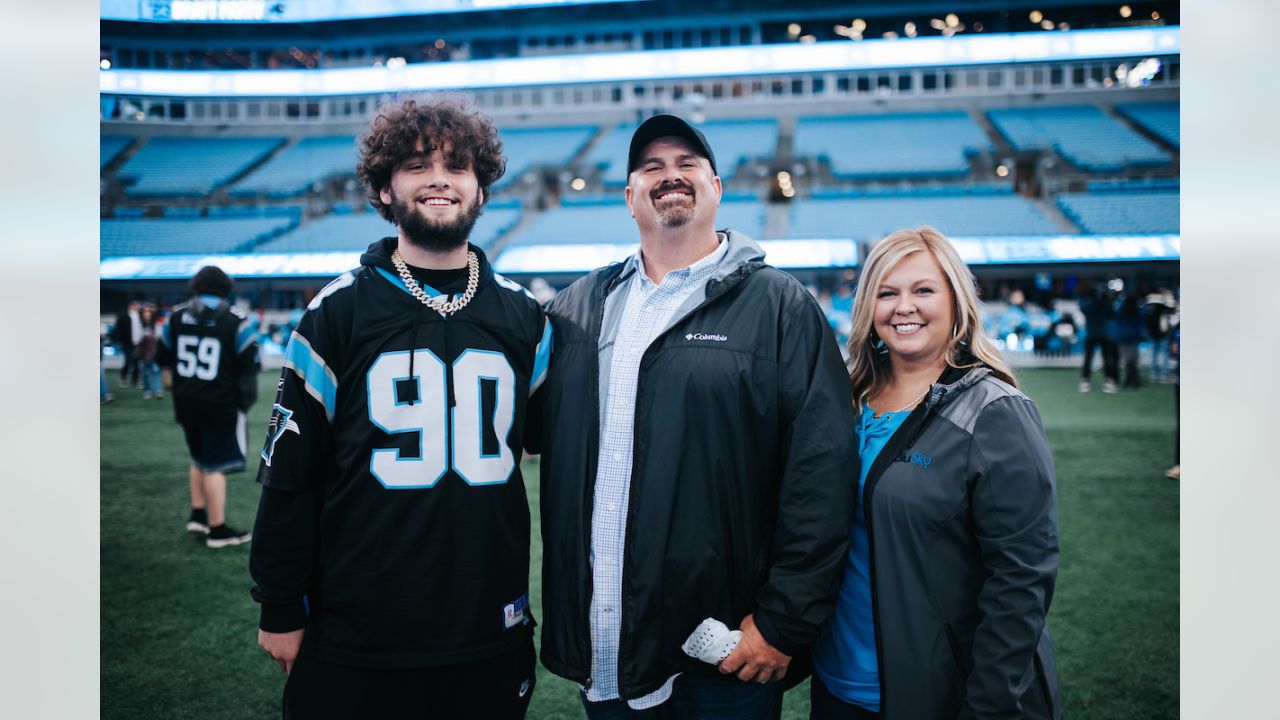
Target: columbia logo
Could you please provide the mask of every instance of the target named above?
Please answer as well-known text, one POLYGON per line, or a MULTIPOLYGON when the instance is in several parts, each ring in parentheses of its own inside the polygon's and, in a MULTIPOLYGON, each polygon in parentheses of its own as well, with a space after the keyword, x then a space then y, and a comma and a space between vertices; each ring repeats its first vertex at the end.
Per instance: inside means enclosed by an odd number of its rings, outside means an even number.
POLYGON ((728 336, 717 334, 694 333, 690 333, 685 336, 687 340, 711 341, 720 342, 724 342, 728 340, 728 336))

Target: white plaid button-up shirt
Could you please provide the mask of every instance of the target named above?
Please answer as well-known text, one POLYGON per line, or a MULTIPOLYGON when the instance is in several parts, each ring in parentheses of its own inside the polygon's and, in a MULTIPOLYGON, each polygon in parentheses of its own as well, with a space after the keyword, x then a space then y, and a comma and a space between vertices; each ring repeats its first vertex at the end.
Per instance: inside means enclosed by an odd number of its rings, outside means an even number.
MULTIPOLYGON (((702 291, 727 251, 728 243, 723 241, 715 251, 686 268, 667 273, 660 284, 654 284, 645 273, 642 255, 639 251, 629 260, 634 270, 614 341, 604 411, 601 415, 599 454, 592 517, 591 559, 593 571, 593 593, 590 608, 590 627, 593 653, 590 686, 585 697, 592 702, 618 699, 617 667, 621 625, 620 621, 623 557, 632 468, 633 432, 638 374, 642 354, 659 334, 669 326, 675 312, 696 292, 702 291)), ((659 689, 627 703, 636 710, 657 706, 670 698, 675 675, 659 689)))

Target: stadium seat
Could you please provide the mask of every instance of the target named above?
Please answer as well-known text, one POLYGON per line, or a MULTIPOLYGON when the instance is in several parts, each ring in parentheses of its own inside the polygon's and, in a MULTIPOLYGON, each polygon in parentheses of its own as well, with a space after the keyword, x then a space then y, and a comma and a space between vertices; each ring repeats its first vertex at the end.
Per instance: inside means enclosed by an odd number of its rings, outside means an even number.
POLYGON ((100 139, 100 169, 106 166, 113 160, 126 148, 133 142, 133 138, 128 136, 112 135, 103 135, 100 139))
POLYGON ((530 169, 543 166, 562 166, 568 164, 597 131, 596 126, 570 126, 566 127, 531 128, 515 128, 501 131, 504 153, 507 159, 506 172, 493 187, 499 189, 514 182, 530 169))
POLYGON ((1087 233, 1096 234, 1159 234, 1180 232, 1179 208, 1180 192, 1153 191, 1147 192, 1069 193, 1058 196, 1057 203, 1061 210, 1087 233))
POLYGON ((336 136, 308 137, 302 139, 265 163, 230 189, 229 194, 233 196, 246 196, 260 194, 283 197, 291 196, 310 189, 315 183, 330 177, 342 175, 355 176, 356 148, 353 138, 349 135, 336 136))
POLYGON ((1128 103, 1116 105, 1116 110, 1154 133, 1175 148, 1180 148, 1180 111, 1178 102, 1166 102, 1164 103, 1128 103))
POLYGON ((981 236, 1053 234, 1059 231, 1030 201, 1013 194, 987 195, 868 197, 844 199, 814 199, 792 202, 788 237, 822 239, 877 239, 899 229, 929 225, 950 236, 981 236))
POLYGON ((1081 169, 1097 172, 1117 172, 1129 167, 1157 166, 1168 163, 1170 158, 1167 153, 1119 121, 1092 105, 999 109, 989 111, 988 115, 995 126, 1017 151, 1046 150, 1051 149, 1081 169))
POLYGON ((845 179, 868 179, 898 177, 961 177, 969 172, 969 155, 992 149, 992 143, 979 126, 964 111, 830 117, 802 117, 796 123, 794 150, 796 156, 828 160, 833 175, 845 179))
POLYGON ((225 253, 245 251, 256 242, 283 231, 297 223, 297 216, 284 215, 271 217, 237 218, 180 218, 158 219, 124 218, 104 219, 100 221, 100 257, 152 255, 225 253))
POLYGON ((158 137, 150 140, 126 162, 119 172, 119 176, 127 185, 127 192, 132 195, 204 195, 231 180, 257 162, 283 142, 283 138, 204 138, 158 137))

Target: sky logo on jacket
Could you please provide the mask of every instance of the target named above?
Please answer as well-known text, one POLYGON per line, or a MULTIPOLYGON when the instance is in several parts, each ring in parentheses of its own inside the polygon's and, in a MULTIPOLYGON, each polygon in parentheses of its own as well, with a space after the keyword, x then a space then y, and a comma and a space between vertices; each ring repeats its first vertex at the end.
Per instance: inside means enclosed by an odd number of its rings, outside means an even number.
POLYGON ((898 454, 894 461, 907 463, 918 466, 927 470, 932 463, 932 456, 919 451, 915 451, 909 455, 904 450, 898 454))

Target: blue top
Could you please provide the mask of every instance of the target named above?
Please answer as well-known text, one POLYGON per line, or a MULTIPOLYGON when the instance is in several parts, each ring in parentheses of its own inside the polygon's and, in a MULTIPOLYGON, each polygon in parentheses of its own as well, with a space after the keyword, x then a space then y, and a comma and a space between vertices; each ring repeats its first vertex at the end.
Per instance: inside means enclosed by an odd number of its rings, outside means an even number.
POLYGON ((834 695, 844 701, 875 712, 880 710, 880 690, 871 592, 868 539, 863 502, 863 491, 868 473, 880 452, 912 411, 889 412, 877 418, 869 406, 864 405, 858 428, 858 436, 861 470, 855 495, 855 510, 851 544, 834 614, 824 626, 814 648, 814 672, 834 695))

